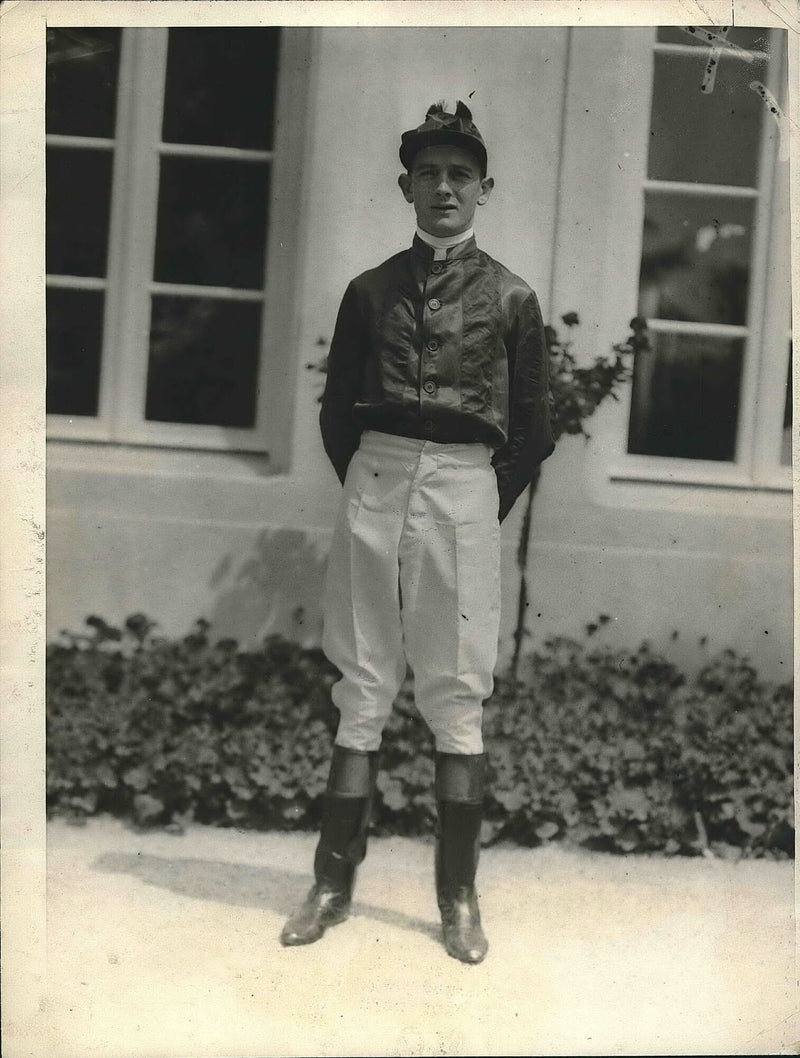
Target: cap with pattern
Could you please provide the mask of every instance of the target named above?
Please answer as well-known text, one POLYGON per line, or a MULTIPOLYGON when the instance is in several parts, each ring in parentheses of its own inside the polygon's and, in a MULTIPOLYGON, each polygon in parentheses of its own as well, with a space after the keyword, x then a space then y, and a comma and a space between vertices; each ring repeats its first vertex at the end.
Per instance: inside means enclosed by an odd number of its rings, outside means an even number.
POLYGON ((484 141, 472 118, 471 110, 459 99, 454 113, 446 113, 444 101, 432 104, 427 111, 425 121, 419 126, 402 134, 399 154, 402 164, 410 171, 415 155, 421 150, 427 147, 441 144, 457 146, 471 153, 479 160, 482 174, 485 174, 487 166, 487 153, 484 141))

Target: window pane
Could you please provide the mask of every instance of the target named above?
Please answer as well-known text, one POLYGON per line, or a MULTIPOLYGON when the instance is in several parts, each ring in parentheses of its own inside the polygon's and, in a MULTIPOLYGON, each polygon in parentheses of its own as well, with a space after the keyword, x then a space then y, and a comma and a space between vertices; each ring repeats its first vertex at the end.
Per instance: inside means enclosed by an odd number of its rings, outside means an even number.
POLYGON ((653 352, 637 356, 634 373, 628 451, 637 454, 728 461, 734 460, 743 348, 743 340, 690 335, 652 334, 653 352))
POLYGON ((713 92, 703 93, 701 87, 707 58, 705 54, 657 54, 655 60, 648 176, 653 179, 723 184, 741 186, 755 186, 757 179, 759 133, 764 103, 749 86, 751 80, 765 81, 766 61, 748 64, 725 55, 721 56, 713 92))
POLYGON ((121 30, 108 28, 96 29, 47 28, 46 129, 48 133, 102 137, 114 137, 121 30))
POLYGON ((264 252, 269 181, 268 164, 223 161, 166 156, 161 163, 155 273, 156 281, 261 289, 264 279, 264 252))
POLYGON ((105 277, 111 190, 112 154, 110 150, 51 148, 47 149, 46 242, 47 272, 52 274, 105 277))
POLYGON ((262 304, 195 298, 155 296, 153 302, 145 415, 148 420, 247 428, 255 426, 256 391, 262 304))
POLYGON ((48 288, 46 306, 47 371, 46 412, 67 415, 95 416, 98 411, 101 354, 103 329, 104 293, 95 291, 83 291, 48 288))
POLYGON ((750 266, 753 203, 749 200, 651 192, 646 194, 643 251, 640 278, 639 313, 648 318, 745 325, 750 266))
MULTIPOLYGON (((769 47, 768 28, 731 27, 727 35, 727 40, 733 44, 749 50, 764 51, 769 47)), ((684 44, 698 46, 709 47, 703 40, 693 37, 678 27, 659 27, 657 34, 658 42, 684 44)), ((703 30, 719 33, 721 27, 712 27, 695 27, 703 30)))
POLYGON ((793 419, 792 396, 792 345, 790 341, 789 350, 789 359, 786 394, 783 421, 782 448, 780 461, 782 465, 792 465, 792 427, 793 419))
POLYGON ((167 68, 163 141, 193 144, 218 145, 255 149, 270 149, 273 141, 273 119, 280 29, 273 28, 184 28, 170 30, 167 68))

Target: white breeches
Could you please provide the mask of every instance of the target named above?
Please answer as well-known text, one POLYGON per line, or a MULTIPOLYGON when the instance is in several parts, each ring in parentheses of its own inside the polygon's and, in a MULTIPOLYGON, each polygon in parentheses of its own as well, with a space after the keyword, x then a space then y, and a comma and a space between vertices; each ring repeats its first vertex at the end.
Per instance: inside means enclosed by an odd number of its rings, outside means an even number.
POLYGON ((343 674, 333 689, 333 700, 341 715, 335 743, 350 749, 375 751, 409 663, 413 672, 416 705, 434 735, 438 751, 471 755, 482 752, 482 704, 491 695, 498 645, 500 605, 500 539, 497 484, 489 447, 481 444, 443 444, 366 431, 348 469, 328 564, 324 605, 323 650, 343 674))

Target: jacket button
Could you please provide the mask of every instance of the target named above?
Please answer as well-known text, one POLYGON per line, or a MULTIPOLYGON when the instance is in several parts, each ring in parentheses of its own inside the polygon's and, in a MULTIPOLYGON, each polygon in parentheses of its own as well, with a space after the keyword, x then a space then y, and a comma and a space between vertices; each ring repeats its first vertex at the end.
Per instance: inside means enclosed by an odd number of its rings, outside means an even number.
POLYGON ((437 386, 435 381, 428 379, 423 384, 423 388, 426 393, 431 395, 435 393, 437 389, 437 386))
POLYGON ((434 311, 439 309, 441 306, 441 301, 436 298, 431 298, 428 302, 429 308, 434 311))
POLYGON ((433 264, 431 269, 432 273, 438 275, 443 271, 443 266, 441 263, 437 262, 433 264))
POLYGON ((426 420, 424 424, 425 431, 428 433, 433 433, 433 424, 432 420, 426 420))
POLYGON ((431 338, 427 343, 426 347, 428 351, 434 352, 438 350, 440 346, 439 340, 435 338, 431 338))

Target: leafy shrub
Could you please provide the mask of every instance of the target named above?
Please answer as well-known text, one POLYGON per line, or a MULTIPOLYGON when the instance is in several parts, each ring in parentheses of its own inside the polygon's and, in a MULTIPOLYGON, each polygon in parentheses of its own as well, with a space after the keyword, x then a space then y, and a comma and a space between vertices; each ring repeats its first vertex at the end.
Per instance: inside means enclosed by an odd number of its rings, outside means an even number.
MULTIPOLYGON (((727 650, 690 679, 645 643, 631 653, 559 636, 529 658, 525 681, 500 680, 486 710, 485 731, 490 773, 484 841, 511 840, 528 846, 555 840, 616 852, 710 853, 780 857, 792 854, 792 688, 763 683, 747 660, 727 650)), ((85 634, 66 634, 48 648, 48 807, 51 814, 83 817, 105 811, 138 822, 180 829, 189 821, 261 829, 306 829, 317 827, 337 716, 329 695, 338 674, 321 652, 272 636, 256 651, 244 652, 231 640, 212 641, 205 621, 180 640, 161 638, 146 616, 132 615, 122 631, 93 616, 85 634)), ((410 681, 402 688, 384 740, 375 809, 376 831, 413 835, 431 832, 435 819, 432 740, 415 709, 410 681)))
POLYGON ((334 718, 328 690, 336 675, 319 650, 307 650, 277 637, 268 638, 258 653, 239 652, 233 640, 210 642, 207 622, 200 621, 185 638, 174 642, 153 635, 153 623, 135 614, 122 633, 96 618, 89 618, 92 635, 68 636, 48 649, 48 803, 54 812, 81 815, 105 811, 144 822, 198 822, 282 829, 315 822, 326 780, 334 718))
POLYGON ((501 687, 487 707, 485 734, 495 774, 489 817, 493 835, 530 845, 557 837, 587 847, 616 852, 662 851, 668 853, 773 856, 792 855, 794 840, 792 804, 792 687, 763 684, 747 660, 728 650, 705 665, 691 681, 646 642, 631 653, 560 638, 548 641, 545 651, 533 655, 524 687, 501 687))

